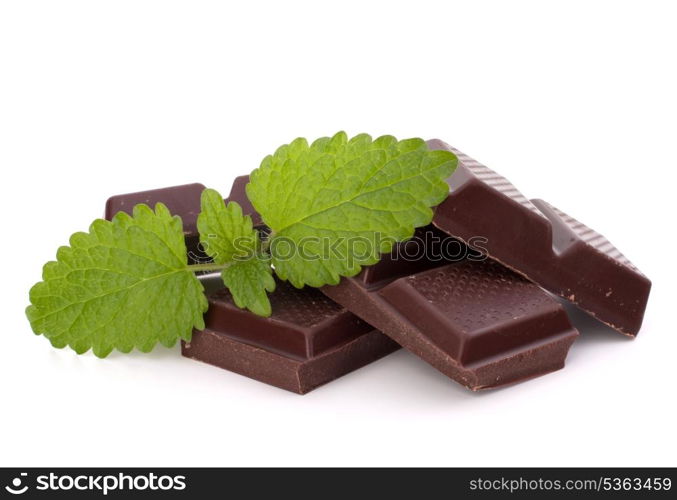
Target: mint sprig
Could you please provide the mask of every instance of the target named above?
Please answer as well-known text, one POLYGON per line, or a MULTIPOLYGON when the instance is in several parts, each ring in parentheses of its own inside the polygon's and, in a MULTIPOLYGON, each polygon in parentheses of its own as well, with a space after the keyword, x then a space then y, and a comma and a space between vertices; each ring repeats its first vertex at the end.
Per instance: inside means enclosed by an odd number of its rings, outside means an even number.
POLYGON ((150 351, 158 342, 171 347, 179 339, 190 340, 193 328, 204 329, 203 315, 208 305, 195 271, 219 271, 237 306, 266 317, 272 313, 267 293, 275 290, 274 272, 297 287, 337 284, 341 277, 356 275, 363 266, 373 264, 397 242, 411 238, 415 228, 429 224, 432 218, 432 207, 440 203, 449 192, 445 179, 453 173, 458 160, 448 151, 429 151, 423 139, 396 140, 392 135, 373 139, 364 133, 349 139, 344 132, 308 143, 303 137, 279 148, 273 155, 267 156, 251 175, 246 194, 272 232, 264 243, 238 203, 225 204, 219 192, 209 189, 203 191, 198 225, 201 244, 213 262, 188 266, 181 218, 172 215, 161 202, 153 210, 144 205, 135 206, 132 216, 119 212, 112 221, 96 220, 86 233, 73 234, 69 246, 59 248, 56 261, 44 265, 43 280, 32 287, 26 314, 35 333, 45 335, 55 347, 69 346, 80 354, 90 349, 99 357, 106 357, 113 349, 150 351))
POLYGON ((201 197, 201 210, 197 223, 201 243, 205 251, 213 260, 215 265, 222 267, 221 275, 224 283, 230 291, 237 306, 241 308, 246 308, 261 316, 269 316, 272 310, 266 292, 274 292, 275 286, 269 259, 263 252, 258 232, 253 227, 251 217, 243 215, 240 205, 235 202, 224 203, 223 197, 214 189, 205 189, 201 197))

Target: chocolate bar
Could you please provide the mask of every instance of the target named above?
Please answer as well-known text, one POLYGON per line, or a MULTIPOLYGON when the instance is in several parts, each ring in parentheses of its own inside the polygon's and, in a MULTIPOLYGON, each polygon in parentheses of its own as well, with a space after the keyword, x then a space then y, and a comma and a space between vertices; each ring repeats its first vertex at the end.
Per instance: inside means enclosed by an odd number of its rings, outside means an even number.
POLYGON ((209 259, 203 251, 199 243, 199 234, 197 228, 197 218, 201 210, 200 199, 205 186, 198 183, 189 184, 112 196, 107 200, 105 208, 105 219, 110 221, 117 212, 123 211, 131 215, 134 206, 142 203, 152 207, 159 202, 164 203, 173 215, 178 215, 182 218, 184 232, 188 253, 187 258, 189 263, 203 262, 209 259))
MULTIPOLYGON (((355 277, 342 279, 338 285, 321 287, 322 292, 451 378, 473 390, 497 387, 542 375, 562 368, 569 348, 578 335, 561 305, 538 287, 501 265, 471 252, 460 242, 430 226, 418 229, 414 239, 401 243, 374 265, 366 267, 355 277), (450 252, 442 251, 451 244, 456 250, 450 252), (415 249, 423 247, 425 253, 417 255, 415 249)), ((231 198, 241 196, 246 180, 246 176, 234 184, 231 198)))
POLYGON ((433 224, 446 233, 471 244, 471 239, 481 236, 486 239, 482 243, 483 249, 488 256, 519 273, 549 291, 570 301, 596 318, 622 333, 632 337, 636 336, 641 326, 651 286, 651 281, 603 236, 542 200, 529 200, 502 176, 440 140, 427 141, 430 149, 446 149, 454 152, 459 160, 457 170, 448 181, 450 192, 446 200, 436 208, 433 224))
POLYGON ((324 293, 451 378, 473 390, 497 387, 542 375, 562 368, 570 346, 578 335, 561 305, 535 285, 492 260, 474 261, 468 258, 399 278, 396 272, 389 281, 384 265, 392 267, 392 262, 378 263, 365 269, 356 277, 342 279, 338 285, 322 287, 324 293))
POLYGON ((182 342, 182 355, 214 365, 299 394, 304 394, 317 387, 368 364, 398 349, 397 344, 325 296, 316 289, 309 288, 297 289, 287 283, 278 281, 276 290, 269 294, 273 314, 266 319, 236 307, 229 292, 223 287, 208 294, 209 308, 205 318, 206 329, 194 331, 191 342, 182 342))

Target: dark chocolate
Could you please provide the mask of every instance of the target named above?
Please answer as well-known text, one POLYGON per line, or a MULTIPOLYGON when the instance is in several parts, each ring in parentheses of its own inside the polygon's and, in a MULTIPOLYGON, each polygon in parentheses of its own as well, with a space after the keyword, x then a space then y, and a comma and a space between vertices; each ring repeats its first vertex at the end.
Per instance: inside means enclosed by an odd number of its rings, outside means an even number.
POLYGON ((529 200, 502 176, 440 140, 427 141, 430 148, 452 150, 459 158, 458 168, 448 181, 450 192, 446 200, 436 208, 433 224, 448 234, 467 242, 478 236, 486 237, 481 246, 488 256, 521 274, 549 291, 570 301, 593 316, 624 334, 634 338, 641 326, 651 286, 650 280, 645 276, 603 236, 542 200, 529 200))
POLYGON ((200 199, 205 186, 199 183, 195 183, 113 196, 107 200, 105 210, 105 219, 110 221, 116 213, 121 211, 132 215, 133 207, 138 204, 145 204, 153 208, 157 202, 165 203, 171 214, 181 216, 187 246, 189 263, 203 262, 209 259, 202 250, 199 243, 199 234, 197 228, 197 218, 201 210, 200 199))
POLYGON ((297 289, 286 283, 278 281, 276 290, 269 294, 273 314, 267 319, 236 307, 228 290, 222 288, 209 294, 209 309, 205 317, 206 329, 194 331, 191 342, 182 342, 182 355, 208 363, 290 391, 302 394, 370 363, 398 349, 397 344, 322 294, 316 288, 297 289))
MULTIPOLYGON (((417 229, 414 239, 398 244, 390 255, 384 255, 376 265, 366 267, 355 277, 342 279, 338 285, 321 287, 322 292, 451 378, 473 390, 496 387, 543 375, 563 367, 569 348, 578 335, 562 306, 545 292, 516 273, 474 252, 469 252, 465 245, 433 227, 417 229), (425 251, 421 254, 414 248, 422 245, 425 251)), ((231 190, 232 200, 243 196, 246 177, 231 190)))
POLYGON ((322 287, 324 293, 451 378, 473 390, 497 387, 542 375, 562 368, 569 348, 578 335, 560 304, 535 285, 492 260, 476 261, 466 259, 396 279, 389 283, 384 278, 374 283, 369 277, 379 273, 367 267, 355 278, 343 278, 339 285, 322 287))

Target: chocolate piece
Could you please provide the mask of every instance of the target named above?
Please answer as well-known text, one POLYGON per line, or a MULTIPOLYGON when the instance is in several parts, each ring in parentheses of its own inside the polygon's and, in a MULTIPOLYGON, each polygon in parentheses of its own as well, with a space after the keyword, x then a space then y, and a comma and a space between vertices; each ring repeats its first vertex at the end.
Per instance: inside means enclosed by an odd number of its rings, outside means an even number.
POLYGON ((626 335, 635 337, 640 328, 652 283, 603 236, 541 200, 529 200, 502 176, 436 138, 428 142, 429 148, 451 150, 459 157, 459 166, 448 182, 450 187, 449 197, 436 208, 433 224, 447 233, 466 242, 479 235, 487 239, 481 244, 487 255, 521 274, 551 292, 567 299, 598 319, 626 335))
POLYGON ((535 285, 490 259, 478 263, 467 259, 394 280, 389 284, 382 278, 375 283, 370 276, 381 274, 367 267, 355 278, 342 278, 340 285, 322 287, 324 293, 385 333, 398 343, 456 381, 474 390, 496 387, 535 377, 562 368, 569 348, 578 335, 577 329, 572 327, 562 306, 535 285))
POLYGON ((321 385, 368 364, 398 349, 397 344, 313 288, 297 289, 284 282, 278 282, 276 290, 269 295, 273 312, 269 318, 257 316, 234 305, 230 294, 225 288, 209 294, 209 309, 205 317, 206 329, 194 331, 191 342, 182 342, 182 355, 202 361, 302 395, 321 385))
POLYGON ((198 183, 189 184, 133 193, 112 196, 106 201, 105 219, 110 221, 117 212, 122 211, 131 215, 134 206, 143 203, 153 208, 156 203, 160 202, 166 205, 171 213, 181 217, 185 236, 189 263, 204 262, 209 259, 199 246, 199 234, 197 228, 197 218, 201 210, 200 199, 205 186, 198 183))
MULTIPOLYGON (((538 287, 512 271, 469 250, 462 243, 431 226, 417 229, 414 239, 398 244, 390 255, 386 255, 375 265, 366 267, 355 277, 342 279, 338 285, 321 287, 322 292, 451 378, 473 390, 496 387, 535 377, 562 368, 569 348, 578 335, 561 305, 538 287), (417 255, 413 247, 422 245, 424 252, 417 255)), ((231 197, 237 199, 244 195, 245 180, 233 186, 231 197)))

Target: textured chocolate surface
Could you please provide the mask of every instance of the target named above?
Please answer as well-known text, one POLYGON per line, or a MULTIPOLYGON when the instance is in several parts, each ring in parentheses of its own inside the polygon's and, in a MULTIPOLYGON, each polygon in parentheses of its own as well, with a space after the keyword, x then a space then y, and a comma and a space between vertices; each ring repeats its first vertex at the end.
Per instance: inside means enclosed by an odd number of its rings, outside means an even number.
POLYGON ((396 281, 382 290, 380 295, 429 339, 464 365, 469 365, 543 340, 548 341, 554 332, 569 332, 571 328, 559 304, 529 282, 495 262, 489 261, 474 263, 465 261, 413 275, 396 281))
POLYGON ((565 298, 608 325, 629 336, 635 336, 640 329, 652 283, 604 237, 561 211, 541 200, 529 200, 508 181, 497 173, 443 142, 435 139, 427 142, 432 149, 449 149, 459 157, 459 166, 449 181, 450 195, 437 209, 432 223, 445 232, 466 242, 479 235, 488 239, 482 245, 489 256, 525 276, 549 291, 565 298))
POLYGON ((270 294, 273 313, 269 318, 260 317, 236 307, 229 292, 223 288, 209 293, 209 309, 205 317, 206 329, 194 332, 190 343, 182 342, 182 355, 205 362, 296 393, 302 394, 399 349, 397 344, 316 290, 311 288, 297 289, 283 282, 278 282, 276 291, 270 294))
POLYGON ((578 335, 561 305, 535 285, 492 260, 476 262, 467 260, 446 264, 386 283, 383 279, 375 287, 363 276, 370 272, 369 267, 355 278, 343 278, 339 285, 322 287, 323 292, 389 336, 398 343, 456 381, 474 390, 496 387, 539 376, 563 367, 569 348, 578 335))
POLYGON ((199 245, 199 236, 197 228, 197 218, 200 212, 200 198, 205 186, 199 183, 195 183, 158 189, 112 196, 107 200, 105 208, 105 219, 110 221, 116 213, 121 211, 131 215, 134 206, 138 204, 145 204, 153 208, 159 202, 165 204, 173 215, 181 216, 188 253, 188 261, 192 263, 208 260, 208 258, 201 249, 199 245))
POLYGON ((297 289, 285 282, 278 281, 276 290, 269 295, 273 314, 269 318, 260 317, 237 307, 227 289, 223 288, 209 295, 210 307, 205 318, 206 326, 212 330, 224 332, 234 338, 265 349, 299 359, 308 359, 356 337, 373 330, 373 328, 313 288, 297 289))

